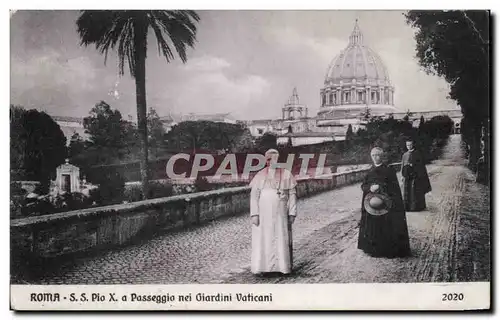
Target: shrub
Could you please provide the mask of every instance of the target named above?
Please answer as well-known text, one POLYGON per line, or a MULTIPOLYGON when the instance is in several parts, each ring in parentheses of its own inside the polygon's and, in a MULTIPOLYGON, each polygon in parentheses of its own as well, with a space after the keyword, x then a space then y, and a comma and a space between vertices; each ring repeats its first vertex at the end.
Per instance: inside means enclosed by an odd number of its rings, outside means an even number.
POLYGON ((57 204, 55 209, 59 212, 65 211, 69 211, 83 209, 90 207, 91 203, 89 198, 80 193, 67 193, 57 197, 57 204))
POLYGON ((36 185, 35 189, 33 192, 38 195, 44 195, 49 193, 50 185, 50 181, 46 180, 47 181, 42 181, 40 184, 36 185))
POLYGON ((142 186, 140 185, 131 185, 124 190, 124 193, 123 200, 129 202, 134 202, 142 200, 142 186))
POLYGON ((150 182, 149 189, 149 198, 155 198, 168 197, 173 195, 173 188, 172 184, 166 182, 164 183, 153 181, 154 182, 150 182))
POLYGON ((206 177, 204 177, 198 176, 195 181, 194 184, 194 186, 197 192, 209 191, 209 190, 213 189, 211 184, 208 181, 206 177))
POLYGON ((36 216, 50 214, 58 212, 56 209, 56 205, 50 201, 49 197, 42 197, 38 199, 25 199, 22 206, 21 211, 23 216, 36 216))
MULTIPOLYGON (((47 195, 36 198, 25 198, 17 203, 11 200, 11 210, 17 205, 22 216, 36 216, 70 211, 88 208, 92 206, 92 199, 81 193, 67 193, 54 196, 47 195)), ((16 215, 11 212, 11 217, 16 215)))
POLYGON ((10 185, 10 193, 11 197, 14 196, 21 196, 26 194, 26 192, 22 187, 21 183, 17 182, 12 182, 10 185))
MULTIPOLYGON (((165 182, 151 181, 149 184, 149 199, 159 198, 172 196, 174 193, 174 189, 171 183, 165 182)), ((134 202, 143 200, 142 185, 132 185, 127 188, 124 193, 123 200, 129 202, 134 202)))
POLYGON ((106 170, 102 170, 101 172, 97 172, 88 178, 89 182, 95 185, 98 185, 97 191, 92 192, 92 198, 100 205, 104 205, 115 204, 121 202, 123 198, 125 189, 125 181, 123 177, 118 170, 111 168, 106 168, 106 170))
POLYGON ((22 209, 24 196, 26 195, 26 191, 22 188, 20 183, 11 183, 10 186, 10 214, 11 218, 14 218, 22 214, 21 209, 22 209))

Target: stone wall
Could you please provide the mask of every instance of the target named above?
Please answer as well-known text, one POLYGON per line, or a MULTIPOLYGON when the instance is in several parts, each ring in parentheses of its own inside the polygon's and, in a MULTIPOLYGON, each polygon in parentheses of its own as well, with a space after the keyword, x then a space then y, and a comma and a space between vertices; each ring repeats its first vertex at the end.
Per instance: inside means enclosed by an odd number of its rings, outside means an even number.
MULTIPOLYGON (((90 250, 96 250, 123 245, 134 239, 140 239, 150 236, 154 233, 193 226, 225 216, 241 214, 249 211, 249 186, 244 186, 148 200, 131 203, 25 218, 11 220, 11 251, 14 258, 23 259, 55 257, 90 250)), ((353 171, 326 175, 318 179, 304 179, 298 181, 297 193, 299 198, 307 197, 342 186, 361 182, 368 169, 362 169, 353 171)))

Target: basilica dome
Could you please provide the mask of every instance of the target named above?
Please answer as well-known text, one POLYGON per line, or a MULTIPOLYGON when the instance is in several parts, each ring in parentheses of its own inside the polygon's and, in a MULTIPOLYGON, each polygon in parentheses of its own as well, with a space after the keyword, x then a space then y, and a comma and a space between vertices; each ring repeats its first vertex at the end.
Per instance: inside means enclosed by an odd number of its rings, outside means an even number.
POLYGON ((380 57, 371 49, 369 47, 362 45, 352 45, 354 46, 349 46, 334 58, 328 69, 325 79, 325 84, 331 82, 336 83, 340 83, 340 81, 352 82, 353 79, 360 81, 371 79, 374 82, 390 85, 390 79, 386 68, 380 57))
POLYGON ((318 116, 340 118, 358 116, 369 108, 372 115, 384 115, 395 112, 393 97, 394 93, 394 88, 391 83, 388 71, 379 55, 363 43, 363 35, 356 20, 354 28, 350 36, 347 47, 335 56, 328 68, 324 82, 324 88, 320 89, 321 99, 321 106, 318 116))

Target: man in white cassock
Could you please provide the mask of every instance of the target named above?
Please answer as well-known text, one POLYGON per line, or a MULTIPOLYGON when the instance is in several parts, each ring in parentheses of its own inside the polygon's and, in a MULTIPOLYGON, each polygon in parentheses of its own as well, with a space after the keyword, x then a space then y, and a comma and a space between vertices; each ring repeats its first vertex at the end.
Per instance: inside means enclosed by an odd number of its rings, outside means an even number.
POLYGON ((292 228, 296 215, 296 182, 291 171, 284 168, 275 168, 273 164, 277 162, 278 150, 271 149, 266 152, 266 166, 254 176, 250 184, 251 190, 250 212, 252 223, 252 239, 251 270, 252 274, 262 274, 279 272, 283 274, 291 274, 293 258, 292 253, 292 228))

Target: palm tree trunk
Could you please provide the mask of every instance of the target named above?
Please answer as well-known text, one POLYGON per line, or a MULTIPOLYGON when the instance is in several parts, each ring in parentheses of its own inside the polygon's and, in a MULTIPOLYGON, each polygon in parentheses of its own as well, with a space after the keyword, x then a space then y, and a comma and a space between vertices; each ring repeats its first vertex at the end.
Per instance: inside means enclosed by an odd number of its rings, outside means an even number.
POLYGON ((147 115, 146 94, 146 72, 145 68, 146 58, 146 47, 147 27, 146 23, 137 22, 135 28, 135 40, 136 60, 135 73, 136 95, 138 126, 139 138, 141 142, 141 153, 140 170, 141 174, 143 199, 149 198, 149 188, 148 151, 147 115))

